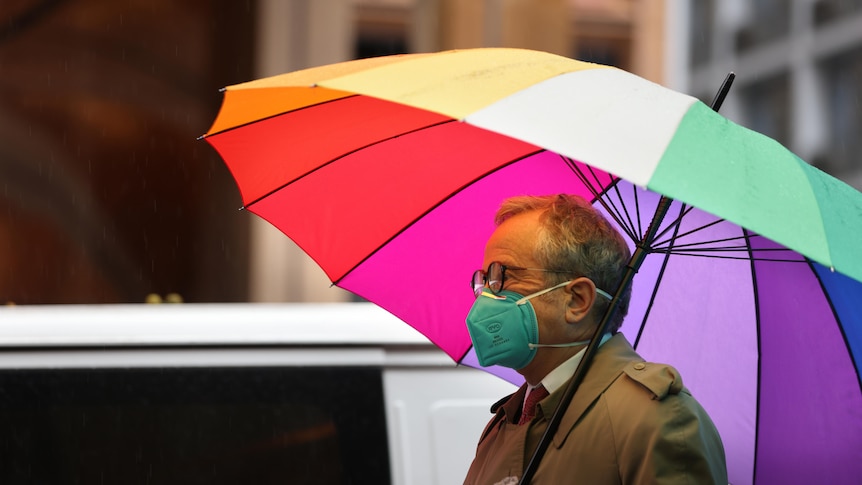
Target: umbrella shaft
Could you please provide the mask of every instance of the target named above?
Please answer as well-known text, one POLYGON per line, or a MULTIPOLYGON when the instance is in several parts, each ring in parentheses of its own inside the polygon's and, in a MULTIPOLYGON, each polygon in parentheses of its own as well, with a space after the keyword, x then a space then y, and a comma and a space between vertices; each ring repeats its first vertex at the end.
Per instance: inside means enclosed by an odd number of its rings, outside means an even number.
POLYGON ((627 269, 603 318, 596 330, 574 375, 565 389, 560 404, 552 415, 547 427, 521 479, 520 484, 527 484, 531 481, 540 461, 559 425, 562 419, 564 412, 584 377, 610 322, 617 309, 620 298, 630 284, 645 258, 663 220, 668 211, 673 200, 667 197, 662 196, 646 232, 633 253, 628 264, 627 269))
POLYGON ((673 200, 665 196, 661 196, 655 212, 646 232, 641 240, 636 246, 635 252, 633 253, 627 266, 632 274, 626 275, 620 285, 620 290, 625 288, 624 284, 630 282, 634 274, 638 271, 646 256, 649 252, 653 242, 661 224, 671 205, 673 200))

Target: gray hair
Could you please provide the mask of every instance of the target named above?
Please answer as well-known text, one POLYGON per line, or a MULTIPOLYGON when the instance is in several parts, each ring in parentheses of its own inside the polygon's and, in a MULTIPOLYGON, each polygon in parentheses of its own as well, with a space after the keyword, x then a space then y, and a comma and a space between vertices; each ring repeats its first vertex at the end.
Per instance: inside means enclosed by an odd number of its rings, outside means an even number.
MULTIPOLYGON (((535 259, 549 269, 561 270, 591 279, 596 287, 614 295, 626 271, 630 258, 630 252, 622 236, 590 203, 576 195, 561 194, 544 196, 518 196, 504 200, 494 219, 497 225, 517 214, 535 211, 541 211, 540 219, 543 229, 537 236, 534 252, 535 259)), ((628 310, 631 293, 630 284, 619 300, 617 309, 609 325, 609 330, 614 333, 618 331, 628 310)), ((603 316, 610 302, 603 298, 599 298, 594 308, 596 315, 603 316)), ((559 274, 548 273, 551 286, 565 281, 570 274, 559 274)))

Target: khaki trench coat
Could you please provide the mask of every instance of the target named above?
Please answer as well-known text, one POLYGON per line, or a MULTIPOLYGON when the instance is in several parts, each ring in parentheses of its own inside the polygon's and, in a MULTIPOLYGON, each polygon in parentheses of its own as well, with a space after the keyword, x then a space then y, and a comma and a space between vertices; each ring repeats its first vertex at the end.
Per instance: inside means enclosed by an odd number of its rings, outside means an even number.
MULTIPOLYGON (((620 333, 601 346, 562 420, 533 479, 533 484, 711 484, 728 484, 724 450, 717 431, 707 414, 684 387, 677 371, 670 366, 644 362, 620 333)), ((525 391, 523 387, 491 408, 495 415, 483 433, 473 462, 464 483, 468 485, 517 484, 565 388, 559 389, 539 403, 536 416, 528 425, 516 425, 525 391)))

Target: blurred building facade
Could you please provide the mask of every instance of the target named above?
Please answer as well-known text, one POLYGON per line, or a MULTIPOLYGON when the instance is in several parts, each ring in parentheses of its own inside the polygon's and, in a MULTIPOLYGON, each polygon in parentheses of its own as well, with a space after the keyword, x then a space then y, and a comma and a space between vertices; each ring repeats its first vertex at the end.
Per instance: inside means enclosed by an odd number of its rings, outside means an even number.
POLYGON ((197 137, 206 130, 220 107, 220 87, 283 72, 362 57, 487 46, 525 47, 617 66, 708 102, 729 70, 739 76, 721 111, 729 118, 776 138, 807 160, 857 187, 862 187, 862 118, 859 93, 862 82, 862 0, 244 0, 122 0, 16 0, 0 3, 0 253, 0 303, 132 303, 177 294, 184 302, 345 301, 353 297, 329 284, 322 271, 281 233, 248 213, 235 210, 241 203, 235 184, 218 155, 197 137))
POLYGON ((345 301, 353 297, 329 284, 322 271, 278 231, 248 213, 235 211, 240 204, 237 189, 217 154, 196 137, 206 131, 220 104, 219 87, 301 68, 369 56, 487 46, 534 48, 617 66, 661 83, 665 82, 666 12, 670 9, 664 0, 313 0, 187 0, 175 3, 169 0, 16 0, 0 4, 0 172, 4 186, 0 202, 0 301, 14 304, 253 301, 345 301))
POLYGON ((775 138, 803 159, 858 188, 862 188, 862 53, 862 0, 691 0, 688 5, 688 55, 684 58, 690 74, 688 92, 706 99, 729 70, 737 73, 737 79, 721 112, 738 123, 775 138))

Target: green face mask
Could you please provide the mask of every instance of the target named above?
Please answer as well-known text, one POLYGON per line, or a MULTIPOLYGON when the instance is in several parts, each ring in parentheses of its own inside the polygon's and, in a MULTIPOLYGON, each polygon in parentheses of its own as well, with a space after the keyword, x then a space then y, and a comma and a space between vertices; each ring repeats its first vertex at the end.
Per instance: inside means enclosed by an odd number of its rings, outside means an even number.
MULTIPOLYGON (((476 299, 466 319, 467 327, 480 365, 484 366, 499 365, 514 369, 521 369, 530 363, 536 354, 536 349, 540 347, 569 347, 587 344, 590 340, 557 344, 539 344, 538 326, 535 310, 528 300, 565 286, 572 281, 567 281, 553 287, 525 296, 504 289, 496 295, 485 289, 476 299)), ((610 300, 611 296, 603 290, 597 289, 598 294, 610 300)))

